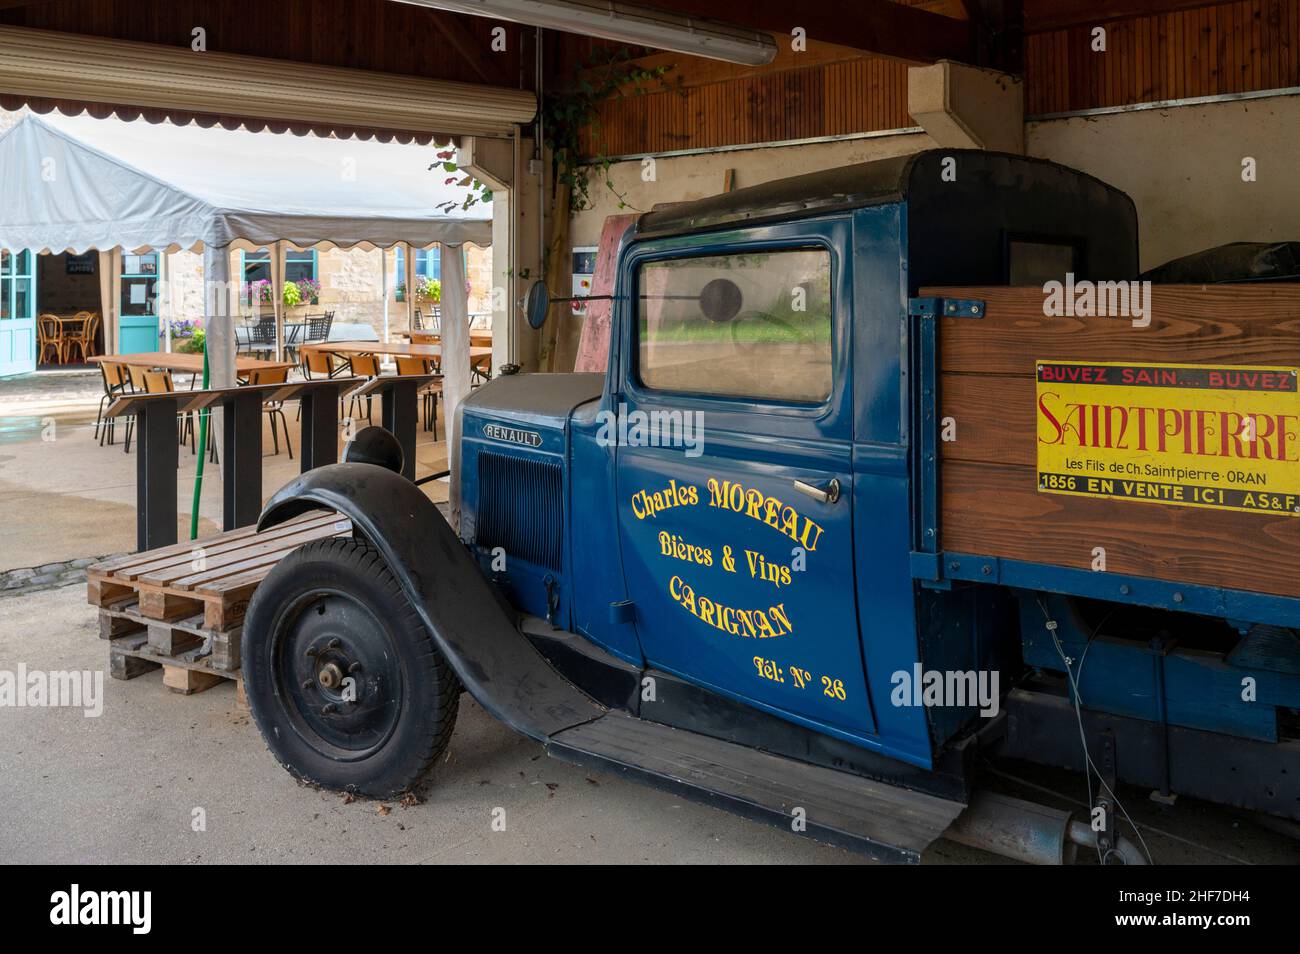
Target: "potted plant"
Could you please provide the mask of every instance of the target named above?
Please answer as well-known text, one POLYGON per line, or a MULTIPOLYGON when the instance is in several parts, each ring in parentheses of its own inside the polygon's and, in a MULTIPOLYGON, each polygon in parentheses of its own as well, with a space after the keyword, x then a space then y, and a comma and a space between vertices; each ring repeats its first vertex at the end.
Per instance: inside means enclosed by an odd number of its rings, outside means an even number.
POLYGON ((320 304, 321 283, 316 279, 307 278, 298 280, 296 283, 302 303, 314 306, 320 304))
POLYGON ((184 353, 202 353, 205 339, 205 331, 197 320, 178 319, 169 322, 172 345, 172 351, 184 353))
POLYGON ((441 297, 441 282, 437 279, 426 277, 421 277, 417 280, 416 291, 417 300, 434 304, 440 303, 441 297))

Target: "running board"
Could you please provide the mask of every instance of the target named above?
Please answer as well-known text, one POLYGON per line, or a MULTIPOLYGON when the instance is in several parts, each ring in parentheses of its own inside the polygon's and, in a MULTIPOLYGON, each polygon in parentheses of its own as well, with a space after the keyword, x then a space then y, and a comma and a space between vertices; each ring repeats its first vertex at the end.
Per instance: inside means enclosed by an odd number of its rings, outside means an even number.
POLYGON ((546 741, 548 752, 557 759, 593 769, 615 771, 642 782, 756 820, 794 831, 795 809, 803 809, 807 836, 888 862, 919 863, 922 852, 948 828, 967 805, 775 755, 613 711, 597 720, 557 732, 546 741))

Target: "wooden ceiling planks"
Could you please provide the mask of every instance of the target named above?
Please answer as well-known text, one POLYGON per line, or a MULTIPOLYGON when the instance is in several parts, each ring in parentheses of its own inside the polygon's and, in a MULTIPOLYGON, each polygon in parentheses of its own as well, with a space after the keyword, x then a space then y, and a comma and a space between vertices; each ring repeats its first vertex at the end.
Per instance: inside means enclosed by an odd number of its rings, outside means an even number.
POLYGON ((1300 66, 1296 54, 1300 46, 1300 0, 1236 0, 1220 3, 1030 33, 1026 42, 1026 111, 1030 116, 1300 86, 1300 66), (1106 52, 1093 50, 1093 31, 1097 26, 1106 30, 1106 52))

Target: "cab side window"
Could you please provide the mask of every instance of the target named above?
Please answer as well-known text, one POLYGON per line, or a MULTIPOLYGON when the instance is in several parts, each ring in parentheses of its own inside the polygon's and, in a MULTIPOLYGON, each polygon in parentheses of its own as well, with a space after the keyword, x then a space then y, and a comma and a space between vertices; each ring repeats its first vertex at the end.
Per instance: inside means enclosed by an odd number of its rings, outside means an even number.
POLYGON ((638 269, 639 380, 645 387, 665 391, 819 405, 830 396, 832 385, 832 267, 830 253, 821 247, 714 255, 647 262, 638 269))

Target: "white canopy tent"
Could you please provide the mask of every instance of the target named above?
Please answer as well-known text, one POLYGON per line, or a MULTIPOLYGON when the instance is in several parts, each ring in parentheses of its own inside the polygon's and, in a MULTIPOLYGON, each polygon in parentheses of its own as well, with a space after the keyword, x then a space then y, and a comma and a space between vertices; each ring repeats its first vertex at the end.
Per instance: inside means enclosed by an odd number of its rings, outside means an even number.
POLYGON ((438 206, 464 199, 466 189, 444 184, 445 174, 428 168, 436 161, 432 147, 159 124, 56 114, 26 117, 0 139, 0 246, 58 252, 97 249, 174 249, 229 245, 240 239, 260 248, 281 240, 302 248, 325 241, 342 247, 490 243, 490 210, 480 207, 443 213, 438 206))
MULTIPOLYGON (((55 253, 100 250, 102 260, 115 252, 203 250, 208 348, 213 387, 234 385, 235 340, 232 313, 240 282, 230 280, 230 247, 273 248, 272 278, 277 288, 284 273, 284 247, 405 247, 407 275, 411 276, 412 248, 491 244, 491 208, 481 204, 461 210, 467 189, 446 183, 432 147, 186 126, 54 114, 26 117, 0 138, 0 248, 55 253)), ((444 299, 442 305, 446 412, 450 421, 458 402, 469 390, 469 347, 462 255, 442 256, 444 299)), ((112 314, 104 313, 106 341, 112 334, 112 314)), ((283 341, 282 321, 277 321, 277 342, 283 341)), ((282 317, 278 294, 273 294, 278 318, 282 317)))

